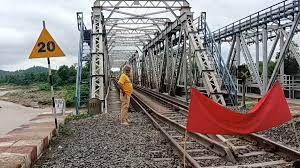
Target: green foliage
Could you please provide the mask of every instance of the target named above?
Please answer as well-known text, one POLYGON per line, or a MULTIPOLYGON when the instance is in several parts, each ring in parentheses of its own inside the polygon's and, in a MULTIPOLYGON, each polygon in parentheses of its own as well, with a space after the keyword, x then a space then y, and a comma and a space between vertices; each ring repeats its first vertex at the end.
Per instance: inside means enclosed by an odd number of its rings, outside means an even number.
MULTIPOLYGON (((76 85, 74 84, 72 85, 67 85, 63 87, 64 92, 65 90, 64 98, 66 102, 66 106, 69 107, 73 107, 77 104, 75 104, 76 100, 76 85)), ((81 88, 81 96, 84 97, 88 98, 89 96, 89 89, 87 85, 83 85, 81 88)), ((84 101, 83 99, 80 101, 84 101)))
POLYGON ((88 63, 87 62, 85 66, 83 66, 82 71, 82 78, 84 79, 88 79, 89 77, 90 70, 89 67, 90 69, 90 64, 88 63))
POLYGON ((71 66, 70 69, 68 66, 64 65, 62 66, 58 69, 56 75, 57 73, 57 79, 56 83, 59 85, 64 85, 74 83, 76 82, 76 74, 77 72, 75 66, 71 66))
MULTIPOLYGON (((48 82, 48 73, 47 68, 39 67, 34 67, 26 70, 17 71, 12 73, 8 75, 2 76, 0 79, 0 83, 19 85, 28 85, 40 83, 44 83, 48 82)), ((57 70, 52 70, 53 81, 55 86, 62 86, 70 84, 75 84, 76 80, 76 76, 77 72, 75 66, 71 66, 69 67, 65 65, 63 65, 56 71, 57 70)))
POLYGON ((42 91, 50 91, 50 87, 48 83, 42 83, 38 85, 38 89, 42 91))
POLYGON ((32 73, 23 73, 25 74, 20 74, 5 76, 0 82, 3 83, 19 85, 27 85, 35 83, 44 82, 43 80, 48 78, 45 75, 43 78, 43 74, 39 73, 36 74, 32 73))
POLYGON ((258 103, 254 102, 250 102, 246 103, 246 109, 250 109, 254 108, 254 106, 258 103))
POLYGON ((74 120, 79 120, 88 118, 92 118, 93 116, 93 115, 86 113, 82 113, 78 115, 73 115, 73 114, 66 117, 65 121, 66 123, 74 120))
MULTIPOLYGON (((270 61, 268 65, 268 74, 269 76, 273 74, 272 73, 275 67, 276 63, 277 62, 270 61)), ((262 74, 263 70, 263 62, 260 61, 259 64, 259 73, 262 74)))
MULTIPOLYGON (((290 75, 296 75, 299 71, 299 66, 295 58, 290 50, 288 50, 285 56, 284 63, 284 70, 285 74, 290 75)), ((268 75, 270 76, 272 73, 276 65, 278 57, 279 57, 280 53, 281 52, 277 52, 276 56, 276 60, 275 62, 271 61, 268 65, 268 75)), ((263 69, 263 63, 261 62, 259 62, 259 72, 262 73, 263 69)), ((294 43, 296 46, 298 49, 298 45, 295 43, 294 43)))
POLYGON ((293 75, 297 74, 297 73, 299 70, 299 66, 295 58, 294 57, 290 57, 290 55, 287 55, 289 56, 285 58, 284 63, 284 70, 285 74, 289 75, 293 75))
POLYGON ((10 75, 12 72, 0 70, 0 79, 4 77, 5 76, 10 75))
MULTIPOLYGON (((36 85, 40 91, 50 91, 50 87, 48 81, 48 72, 47 68, 39 67, 33 67, 26 70, 19 71, 8 73, 5 72, 6 75, 0 76, 0 84, 21 85, 19 86, 36 85)), ((71 107, 75 106, 76 79, 77 71, 75 66, 69 66, 64 65, 60 66, 58 70, 52 70, 53 83, 55 91, 61 91, 65 94, 63 94, 67 107, 71 107)), ((82 73, 82 79, 89 79, 89 64, 83 66, 82 73)), ((87 85, 82 85, 81 90, 81 94, 84 98, 89 96, 89 89, 87 85)))
MULTIPOLYGON (((288 50, 285 55, 284 62, 284 70, 285 74, 290 75, 296 75, 299 71, 299 66, 296 59, 293 54, 292 51, 288 50)), ((298 44, 292 41, 292 45, 296 45, 295 46, 297 49, 298 51, 299 47, 298 44)), ((276 57, 277 60, 280 54, 280 52, 277 52, 276 57)), ((274 66, 275 68, 275 65, 274 66)))
POLYGON ((59 127, 59 132, 58 130, 59 134, 60 134, 64 136, 67 136, 72 135, 71 129, 70 129, 68 125, 62 124, 60 124, 59 127))
POLYGON ((66 104, 67 107, 71 107, 75 106, 75 99, 76 93, 75 95, 76 88, 75 84, 71 85, 64 86, 63 90, 65 91, 65 97, 64 97, 66 104))

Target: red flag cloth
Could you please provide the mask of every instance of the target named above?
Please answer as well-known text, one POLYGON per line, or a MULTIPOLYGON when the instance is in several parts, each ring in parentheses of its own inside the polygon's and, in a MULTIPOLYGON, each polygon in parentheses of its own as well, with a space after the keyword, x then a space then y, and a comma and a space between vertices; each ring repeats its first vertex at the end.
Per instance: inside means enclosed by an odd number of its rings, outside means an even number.
POLYGON ((292 117, 287 103, 282 89, 278 81, 275 84, 258 103, 249 113, 245 114, 241 114, 230 110, 222 106, 210 99, 205 96, 195 89, 192 90, 191 103, 190 103, 188 119, 187 126, 187 131, 192 132, 196 132, 204 134, 236 135, 247 134, 261 131, 266 130, 271 128, 282 124, 292 119, 292 117))

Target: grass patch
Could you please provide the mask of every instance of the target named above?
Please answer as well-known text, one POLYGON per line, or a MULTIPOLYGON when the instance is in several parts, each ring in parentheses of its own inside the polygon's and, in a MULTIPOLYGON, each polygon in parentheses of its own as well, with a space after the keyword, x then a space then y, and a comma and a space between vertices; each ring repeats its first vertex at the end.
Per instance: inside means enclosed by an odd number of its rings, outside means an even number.
POLYGON ((247 109, 251 109, 258 103, 254 102, 248 102, 250 103, 246 103, 246 107, 247 109))
POLYGON ((74 121, 75 119, 75 121, 88 118, 93 118, 93 115, 86 113, 82 113, 78 115, 72 115, 74 114, 67 116, 69 117, 66 117, 65 121, 66 123, 72 121, 74 121))
POLYGON ((72 133, 68 125, 64 124, 60 124, 59 129, 59 131, 58 131, 60 135, 67 136, 71 135, 72 133))
POLYGON ((38 84, 38 89, 41 91, 50 91, 50 87, 48 83, 40 83, 42 84, 38 84))

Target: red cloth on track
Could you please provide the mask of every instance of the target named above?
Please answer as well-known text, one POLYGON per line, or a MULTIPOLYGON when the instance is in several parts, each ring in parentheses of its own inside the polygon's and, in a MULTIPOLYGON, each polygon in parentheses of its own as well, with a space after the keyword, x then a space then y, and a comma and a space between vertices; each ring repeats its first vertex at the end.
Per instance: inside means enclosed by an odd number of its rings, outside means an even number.
POLYGON ((196 132, 206 134, 236 135, 253 133, 269 129, 276 126, 280 125, 292 119, 292 117, 287 103, 282 89, 278 81, 274 85, 252 110, 246 114, 241 114, 230 110, 222 106, 210 99, 205 96, 195 89, 192 90, 191 103, 190 103, 188 119, 187 126, 187 131, 192 132, 196 132))

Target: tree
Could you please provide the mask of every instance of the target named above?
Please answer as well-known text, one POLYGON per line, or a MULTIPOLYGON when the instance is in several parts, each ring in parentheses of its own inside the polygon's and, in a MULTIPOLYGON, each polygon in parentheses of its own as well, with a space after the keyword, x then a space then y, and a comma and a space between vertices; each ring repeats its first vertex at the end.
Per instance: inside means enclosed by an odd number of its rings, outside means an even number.
MULTIPOLYGON (((285 56, 284 61, 284 71, 286 75, 296 75, 299 70, 299 66, 294 54, 292 51, 293 50, 288 49, 288 50, 285 56)), ((292 41, 290 45, 291 47, 295 47, 295 48, 298 53, 299 49, 299 45, 292 41)), ((277 60, 279 58, 280 52, 277 52, 276 56, 277 60)))
MULTIPOLYGON (((270 61, 268 65, 268 75, 270 76, 272 73, 275 67, 276 63, 277 62, 270 61)), ((263 70, 263 62, 260 61, 259 64, 259 73, 262 74, 263 70)))
POLYGON ((68 66, 64 65, 62 67, 61 65, 57 71, 57 74, 59 78, 57 82, 59 83, 57 84, 63 84, 61 85, 68 83, 69 74, 69 70, 68 66))
POLYGON ((295 58, 293 57, 287 57, 289 58, 285 58, 284 66, 284 70, 285 74, 289 75, 293 75, 297 74, 298 70, 299 70, 299 66, 295 58))

